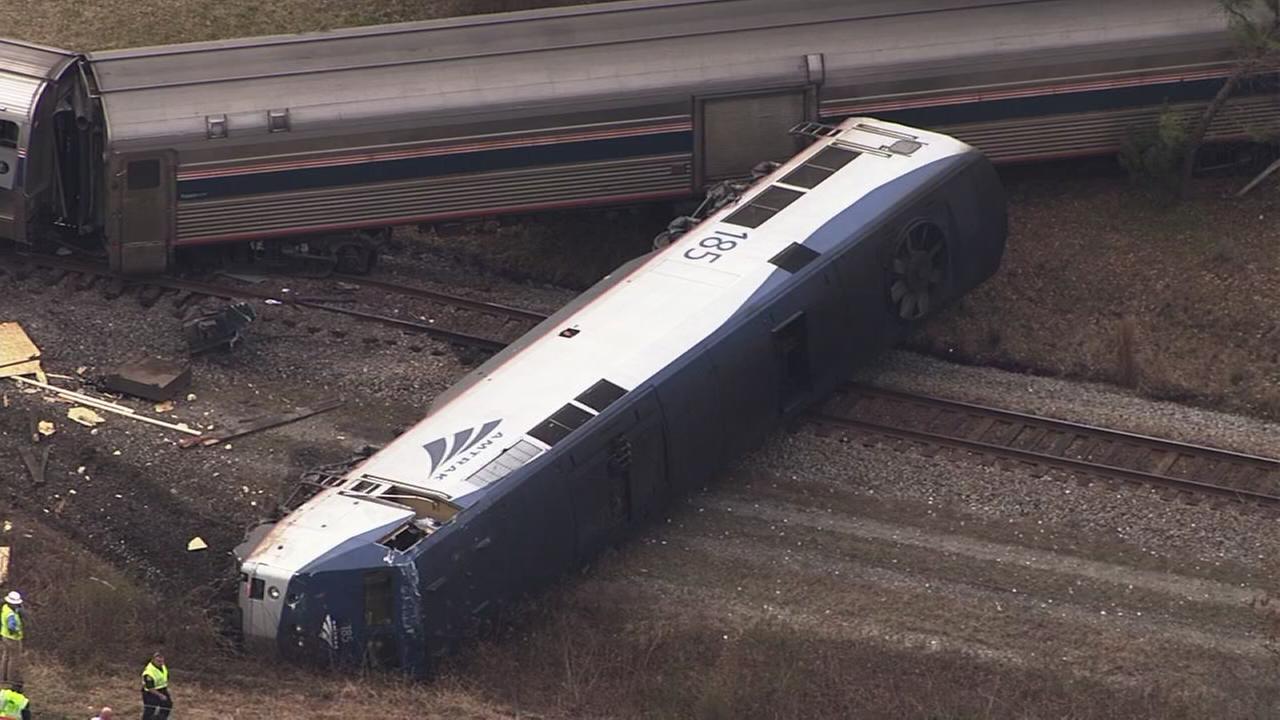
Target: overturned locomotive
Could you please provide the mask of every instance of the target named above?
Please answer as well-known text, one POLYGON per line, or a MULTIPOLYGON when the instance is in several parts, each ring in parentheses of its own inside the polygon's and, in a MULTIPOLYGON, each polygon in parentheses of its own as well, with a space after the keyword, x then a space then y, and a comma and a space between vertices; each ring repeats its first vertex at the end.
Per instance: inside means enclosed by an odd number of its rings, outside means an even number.
POLYGON ((661 512, 672 496, 708 481, 724 465, 758 445, 769 431, 836 387, 857 363, 900 338, 916 323, 990 276, 999 266, 1006 238, 1005 199, 993 167, 979 151, 947 136, 867 118, 852 118, 838 126, 807 126, 814 143, 670 244, 619 269, 436 399, 425 419, 351 470, 322 476, 307 500, 240 549, 242 626, 247 639, 297 661, 394 667, 420 674, 497 606, 558 576, 661 512))

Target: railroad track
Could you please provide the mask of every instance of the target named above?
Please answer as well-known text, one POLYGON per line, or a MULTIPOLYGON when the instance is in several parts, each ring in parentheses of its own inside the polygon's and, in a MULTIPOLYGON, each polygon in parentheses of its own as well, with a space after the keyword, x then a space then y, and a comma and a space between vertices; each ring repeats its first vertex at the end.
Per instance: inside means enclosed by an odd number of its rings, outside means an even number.
POLYGON ((908 441, 928 449, 947 448, 1018 462, 1032 467, 1064 471, 1079 476, 1162 487, 1191 504, 1210 497, 1217 503, 1266 508, 1273 512, 1280 512, 1280 460, 931 397, 850 384, 839 390, 810 417, 824 435, 833 430, 851 430, 908 441))
MULTIPOLYGON (((1185 499, 1212 497, 1219 501, 1280 510, 1280 460, 1234 452, 943 399, 851 384, 843 387, 808 417, 826 435, 833 430, 854 431, 900 439, 929 448, 950 448, 1073 474, 1170 488, 1185 499)), ((139 301, 150 305, 166 292, 197 296, 270 301, 339 314, 417 332, 437 339, 489 351, 501 350, 507 341, 444 328, 427 323, 358 310, 328 302, 264 290, 169 277, 125 278, 96 265, 68 258, 10 253, 0 256, 0 266, 20 276, 38 266, 54 273, 45 281, 54 286, 73 274, 76 288, 86 289, 103 280, 118 293, 129 287, 139 287, 139 301)), ((342 281, 361 288, 418 298, 533 326, 547 316, 528 310, 371 278, 340 275, 342 281)))
MULTIPOLYGON (((346 307, 333 302, 248 287, 162 276, 137 278, 121 276, 100 265, 69 258, 21 253, 0 254, 0 266, 20 278, 29 274, 32 268, 42 268, 53 273, 44 280, 54 286, 72 274, 76 289, 85 290, 100 282, 105 283, 104 293, 118 295, 128 288, 139 288, 139 302, 149 306, 166 293, 179 293, 178 303, 182 304, 188 297, 203 296, 230 299, 271 301, 281 304, 344 315, 366 321, 418 332, 443 341, 495 352, 506 346, 508 341, 437 326, 433 324, 346 307)), ((343 282, 374 290, 399 294, 531 325, 546 317, 542 314, 522 309, 401 284, 358 277, 340 276, 343 282)))

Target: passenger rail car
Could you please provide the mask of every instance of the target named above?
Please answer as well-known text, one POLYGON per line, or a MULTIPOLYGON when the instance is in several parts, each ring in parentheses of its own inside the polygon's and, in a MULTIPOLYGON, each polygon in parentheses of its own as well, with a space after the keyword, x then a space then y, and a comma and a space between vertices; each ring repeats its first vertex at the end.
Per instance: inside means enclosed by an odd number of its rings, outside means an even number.
MULTIPOLYGON (((182 248, 278 237, 302 237, 359 267, 369 262, 368 245, 349 232, 412 223, 693 196, 718 179, 745 175, 758 160, 783 160, 798 150, 785 131, 800 121, 832 122, 863 113, 954 135, 1001 163, 1115 152, 1131 127, 1152 121, 1163 104, 1190 115, 1213 94, 1232 66, 1232 42, 1216 0, 639 0, 316 33, 75 54, 0 42, 0 150, 11 170, 0 176, 0 237, 38 245, 58 241, 105 242, 114 267, 133 274, 163 270, 182 248)), ((1238 138, 1274 125, 1280 110, 1269 88, 1258 86, 1233 102, 1209 132, 1212 139, 1238 138)))
POLYGON ((999 265, 1006 237, 1005 200, 993 167, 977 150, 946 136, 862 117, 819 132, 820 139, 667 247, 621 268, 437 398, 424 420, 349 472, 314 487, 315 494, 240 551, 244 636, 296 660, 372 664, 421 672, 497 605, 560 574, 659 513, 671 496, 708 481, 725 463, 758 446, 770 430, 834 388, 856 363, 903 336, 913 323, 988 278, 999 265))

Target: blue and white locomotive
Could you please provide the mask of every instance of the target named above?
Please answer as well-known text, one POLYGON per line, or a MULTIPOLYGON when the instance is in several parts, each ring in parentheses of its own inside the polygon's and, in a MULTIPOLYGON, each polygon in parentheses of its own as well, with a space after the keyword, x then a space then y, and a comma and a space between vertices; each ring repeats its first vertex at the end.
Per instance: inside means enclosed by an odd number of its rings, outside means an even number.
POLYGON ((730 461, 757 446, 772 429, 833 389, 856 363, 899 339, 919 320, 985 280, 998 268, 1006 237, 1005 199, 998 177, 982 153, 950 137, 866 118, 853 118, 836 127, 816 127, 818 140, 664 249, 624 266, 437 398, 423 421, 272 525, 241 561, 243 628, 247 639, 271 645, 289 659, 397 667, 419 674, 494 607, 561 574, 661 511, 671 496, 706 482, 730 461))

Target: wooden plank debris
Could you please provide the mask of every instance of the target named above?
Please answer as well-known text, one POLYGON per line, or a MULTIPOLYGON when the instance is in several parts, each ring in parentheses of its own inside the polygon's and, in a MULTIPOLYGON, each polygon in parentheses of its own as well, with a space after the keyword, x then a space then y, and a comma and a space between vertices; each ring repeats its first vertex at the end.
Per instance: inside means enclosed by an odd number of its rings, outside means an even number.
POLYGON ((194 436, 200 436, 201 432, 193 429, 185 424, 173 424, 139 414, 132 409, 121 405, 63 388, 20 377, 14 377, 13 380, 20 383, 34 386, 77 401, 81 404, 139 421, 194 436))
POLYGON ((38 486, 44 484, 46 472, 51 446, 46 444, 38 451, 34 448, 23 446, 19 448, 19 453, 31 476, 34 484, 38 486))
POLYGON ((40 351, 19 323, 13 322, 0 323, 0 378, 30 375, 35 375, 39 381, 43 382, 47 380, 39 363, 40 351))

